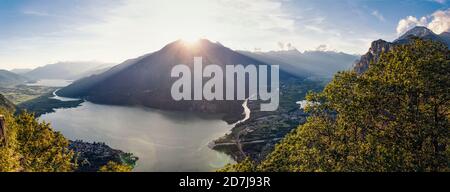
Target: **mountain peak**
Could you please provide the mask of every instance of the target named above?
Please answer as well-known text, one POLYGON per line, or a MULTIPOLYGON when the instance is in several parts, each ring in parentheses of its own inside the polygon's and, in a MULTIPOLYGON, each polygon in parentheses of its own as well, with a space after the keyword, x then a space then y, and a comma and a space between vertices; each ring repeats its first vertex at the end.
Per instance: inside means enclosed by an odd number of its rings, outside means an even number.
POLYGON ((366 54, 361 56, 360 60, 359 60, 355 63, 354 70, 359 74, 363 73, 365 71, 369 68, 369 66, 372 61, 377 62, 381 56, 381 54, 387 52, 392 49, 393 45, 393 44, 384 40, 380 39, 379 40, 373 41, 369 50, 366 54))
POLYGON ((407 31, 403 36, 411 35, 420 36, 418 37, 423 36, 431 34, 435 34, 435 33, 426 27, 422 26, 417 26, 407 31))
POLYGON ((438 37, 439 39, 438 35, 434 33, 434 32, 427 28, 422 26, 416 26, 405 33, 396 40, 395 39, 394 43, 398 43, 409 42, 409 39, 412 37, 417 37, 427 39, 436 40, 438 37))
POLYGON ((415 26, 415 27, 409 30, 410 31, 427 31, 431 32, 431 30, 424 26, 415 26))
POLYGON ((377 39, 379 40, 376 40, 371 43, 371 47, 373 47, 377 46, 381 44, 385 44, 388 43, 388 42, 382 39, 377 39))
MULTIPOLYGON (((215 65, 225 69, 227 65, 265 65, 265 63, 241 54, 221 45, 220 43, 214 43, 206 39, 200 39, 196 41, 190 41, 178 40, 170 43, 160 50, 135 59, 128 60, 105 72, 79 80, 66 87, 59 90, 57 95, 68 97, 77 97, 85 99, 95 103, 122 105, 136 105, 162 109, 214 113, 220 113, 228 115, 227 121, 232 122, 240 118, 242 111, 242 101, 236 100, 231 101, 225 100, 214 100, 210 101, 204 100, 184 100, 178 101, 174 100, 171 93, 171 89, 177 79, 172 76, 172 69, 179 64, 183 64, 188 67, 190 71, 194 71, 194 57, 202 57, 202 66, 215 65)), ((280 71, 280 77, 289 77, 288 73, 280 71)))
POLYGON ((204 38, 199 38, 201 39, 193 40, 189 40, 179 39, 169 44, 190 44, 207 45, 219 45, 221 44, 217 42, 213 42, 208 39, 204 38))
POLYGON ((400 37, 392 43, 380 39, 372 42, 371 46, 369 50, 366 54, 362 56, 360 60, 355 63, 354 69, 357 73, 361 74, 368 69, 371 62, 377 63, 382 53, 386 52, 392 49, 394 46, 407 44, 411 42, 414 37, 420 38, 422 39, 435 41, 445 43, 450 49, 450 33, 448 32, 441 33, 440 35, 435 34, 434 32, 427 28, 422 26, 416 26, 405 33, 400 37))
POLYGON ((206 49, 216 47, 224 47, 223 45, 218 42, 213 42, 207 39, 203 38, 202 39, 194 40, 193 41, 189 40, 179 39, 168 44, 161 49, 161 50, 180 49, 188 51, 189 50, 193 50, 206 49))

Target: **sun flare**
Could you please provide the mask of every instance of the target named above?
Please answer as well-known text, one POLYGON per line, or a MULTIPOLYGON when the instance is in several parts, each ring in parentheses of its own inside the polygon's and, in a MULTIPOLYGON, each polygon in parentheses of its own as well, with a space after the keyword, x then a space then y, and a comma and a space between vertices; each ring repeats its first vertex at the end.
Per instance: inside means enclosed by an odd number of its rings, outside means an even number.
POLYGON ((182 37, 181 40, 186 43, 189 44, 196 44, 201 38, 197 36, 184 36, 186 37, 182 37))

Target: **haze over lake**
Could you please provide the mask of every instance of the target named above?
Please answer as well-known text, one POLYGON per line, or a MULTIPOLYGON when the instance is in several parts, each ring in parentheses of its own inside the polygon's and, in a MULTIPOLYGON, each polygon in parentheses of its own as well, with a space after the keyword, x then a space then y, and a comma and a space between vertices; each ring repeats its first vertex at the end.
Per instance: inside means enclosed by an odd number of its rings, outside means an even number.
POLYGON ((39 86, 56 87, 63 87, 67 86, 73 82, 73 80, 55 79, 42 79, 35 82, 26 84, 29 86, 39 86))
POLYGON ((104 142, 111 147, 132 153, 140 158, 134 171, 213 171, 224 166, 228 163, 235 163, 229 156, 211 149, 207 146, 209 142, 222 136, 229 131, 232 127, 220 119, 220 116, 214 115, 198 114, 187 112, 172 112, 146 108, 100 105, 89 102, 84 102, 80 107, 68 109, 59 109, 55 112, 43 115, 40 119, 51 123, 54 129, 60 132, 69 139, 74 140, 79 139, 90 142, 104 142))

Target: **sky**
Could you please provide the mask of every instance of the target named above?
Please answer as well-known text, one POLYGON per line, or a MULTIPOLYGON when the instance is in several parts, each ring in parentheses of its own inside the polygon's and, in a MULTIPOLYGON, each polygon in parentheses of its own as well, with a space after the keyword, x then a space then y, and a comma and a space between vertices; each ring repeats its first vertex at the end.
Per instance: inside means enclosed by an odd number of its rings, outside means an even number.
POLYGON ((0 0, 0 69, 31 68, 61 61, 96 61, 120 63, 127 59, 134 58, 160 49, 165 45, 178 39, 191 40, 206 38, 236 50, 262 51, 296 49, 301 51, 310 50, 329 50, 357 54, 365 53, 373 40, 380 39, 392 41, 407 30, 417 25, 429 27, 436 33, 450 30, 450 0, 276 0, 191 0, 187 1, 177 0, 0 0))

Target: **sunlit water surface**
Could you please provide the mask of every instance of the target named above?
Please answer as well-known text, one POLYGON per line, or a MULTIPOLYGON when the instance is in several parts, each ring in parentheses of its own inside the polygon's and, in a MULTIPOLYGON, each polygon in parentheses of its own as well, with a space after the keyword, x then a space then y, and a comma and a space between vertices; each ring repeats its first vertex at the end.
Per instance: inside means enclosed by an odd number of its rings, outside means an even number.
POLYGON ((38 86, 55 87, 63 87, 67 86, 73 82, 72 80, 56 79, 42 79, 35 82, 26 84, 29 86, 38 86))
POLYGON ((208 143, 213 140, 222 136, 233 127, 221 120, 219 116, 211 115, 178 112, 164 111, 146 108, 100 105, 88 102, 84 102, 80 107, 68 109, 59 109, 55 112, 41 116, 40 119, 51 123, 55 130, 59 131, 68 138, 74 140, 79 139, 91 142, 104 142, 111 147, 122 150, 126 152, 130 152, 139 157, 135 171, 213 171, 229 163, 235 163, 230 157, 224 154, 208 148, 208 143))

